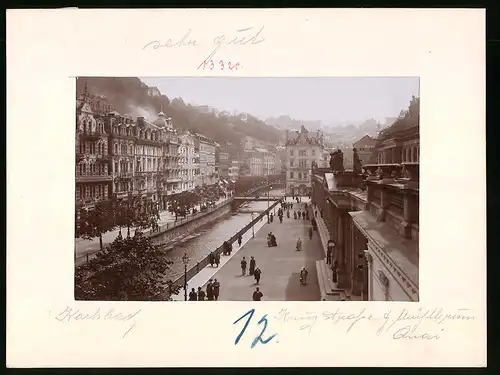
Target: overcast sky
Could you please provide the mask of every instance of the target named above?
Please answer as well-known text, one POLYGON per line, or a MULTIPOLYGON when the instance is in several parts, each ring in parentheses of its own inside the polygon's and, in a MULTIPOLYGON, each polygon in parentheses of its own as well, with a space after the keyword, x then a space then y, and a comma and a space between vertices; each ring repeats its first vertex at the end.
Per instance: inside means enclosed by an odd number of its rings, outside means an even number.
POLYGON ((412 95, 419 95, 419 79, 414 77, 380 78, 235 78, 225 77, 221 78, 195 77, 180 78, 140 77, 147 85, 158 87, 160 91, 171 99, 180 97, 187 103, 198 105, 206 105, 231 112, 245 112, 263 119, 285 115, 300 120, 320 120, 324 123, 353 120, 357 121, 373 118, 382 122, 387 117, 397 116, 401 110, 407 108, 412 95))

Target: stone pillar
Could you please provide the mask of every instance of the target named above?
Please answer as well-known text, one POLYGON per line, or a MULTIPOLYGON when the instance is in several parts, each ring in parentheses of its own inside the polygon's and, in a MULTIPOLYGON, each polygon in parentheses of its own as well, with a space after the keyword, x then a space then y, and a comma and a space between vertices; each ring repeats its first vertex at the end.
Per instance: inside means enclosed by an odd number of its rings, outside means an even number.
POLYGON ((366 270, 365 275, 364 286, 362 296, 363 294, 363 300, 367 301, 371 301, 372 300, 373 290, 373 257, 369 250, 364 250, 364 254, 366 259, 366 270))
POLYGON ((338 268, 337 272, 338 280, 338 287, 344 289, 348 288, 350 283, 349 276, 347 271, 346 262, 346 258, 345 237, 344 239, 345 233, 345 217, 340 211, 337 216, 337 223, 336 230, 337 238, 336 243, 338 268))

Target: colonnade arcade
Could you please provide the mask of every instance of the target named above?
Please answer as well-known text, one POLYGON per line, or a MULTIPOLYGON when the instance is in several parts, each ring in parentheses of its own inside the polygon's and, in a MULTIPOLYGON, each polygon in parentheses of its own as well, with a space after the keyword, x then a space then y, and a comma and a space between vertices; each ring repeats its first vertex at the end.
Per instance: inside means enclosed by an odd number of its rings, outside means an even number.
MULTIPOLYGON (((329 192, 321 178, 317 176, 313 176, 312 181, 312 203, 317 205, 329 233, 329 239, 335 241, 335 250, 333 254, 332 273, 336 273, 337 284, 338 288, 350 291, 355 299, 368 300, 368 292, 369 288, 368 283, 368 269, 369 263, 366 256, 367 244, 368 241, 355 225, 349 213, 363 209, 363 204, 362 200, 356 201, 351 197, 347 196, 345 192, 329 192)), ((333 278, 335 281, 335 274, 333 278)))

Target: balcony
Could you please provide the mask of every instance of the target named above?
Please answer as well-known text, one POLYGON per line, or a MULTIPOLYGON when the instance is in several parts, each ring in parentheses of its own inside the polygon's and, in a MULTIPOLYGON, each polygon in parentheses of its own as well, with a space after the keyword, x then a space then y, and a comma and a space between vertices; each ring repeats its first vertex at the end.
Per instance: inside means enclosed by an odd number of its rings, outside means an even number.
POLYGON ((133 172, 115 172, 115 180, 122 179, 129 179, 133 177, 134 176, 133 172))
POLYGON ((113 180, 111 175, 103 174, 99 174, 93 175, 87 174, 89 175, 77 175, 75 178, 76 182, 104 182, 113 180))
POLYGON ((77 152, 75 155, 77 163, 84 159, 94 159, 97 161, 106 162, 110 159, 110 155, 106 154, 97 154, 85 153, 77 152))
POLYGON ((80 132, 79 135, 80 139, 83 140, 97 140, 104 136, 108 136, 106 133, 97 131, 93 131, 89 132, 80 132))

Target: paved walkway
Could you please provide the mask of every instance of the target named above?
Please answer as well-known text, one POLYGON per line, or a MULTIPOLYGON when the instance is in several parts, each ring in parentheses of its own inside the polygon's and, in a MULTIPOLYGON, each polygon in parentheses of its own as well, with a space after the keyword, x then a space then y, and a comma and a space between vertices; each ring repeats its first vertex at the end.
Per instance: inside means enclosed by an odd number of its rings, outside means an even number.
MULTIPOLYGON (((100 248, 99 242, 99 238, 94 238, 91 240, 87 240, 79 238, 75 239, 76 251, 76 255, 77 259, 84 257, 88 253, 92 253, 98 251, 100 248)), ((168 211, 161 211, 160 214, 160 219, 158 223, 161 226, 166 224, 175 222, 175 215, 174 215, 168 211)), ((103 245, 105 246, 115 240, 119 233, 119 229, 117 229, 103 234, 103 245)), ((127 228, 122 228, 122 235, 126 236, 127 232, 127 228)), ((228 198, 221 198, 214 203, 218 204, 228 198)), ((131 235, 133 235, 135 228, 130 228, 131 235)), ((199 211, 201 207, 197 206, 196 207, 199 211)))
MULTIPOLYGON (((282 225, 277 218, 271 224, 267 224, 265 218, 263 229, 256 233, 255 238, 247 243, 229 259, 225 261, 222 268, 212 270, 212 274, 207 273, 203 276, 199 274, 191 280, 189 288, 203 285, 204 290, 208 278, 216 278, 221 284, 219 300, 226 301, 245 301, 252 300, 252 294, 256 286, 253 276, 241 276, 240 260, 245 256, 248 265, 251 256, 255 257, 257 266, 261 269, 262 273, 259 287, 264 295, 263 300, 272 301, 320 301, 320 294, 316 269, 316 261, 324 258, 320 239, 316 231, 311 241, 308 237, 308 230, 311 225, 309 220, 294 220, 293 216, 288 220, 285 215, 282 225), (267 235, 271 230, 277 238, 278 247, 267 248, 267 235), (309 272, 308 284, 304 286, 300 284, 300 270, 304 265, 309 272), (303 246, 300 252, 294 250, 298 236, 302 238, 303 246)), ((304 209, 304 204, 309 201, 303 197, 300 204, 294 203, 293 209, 304 209)))

